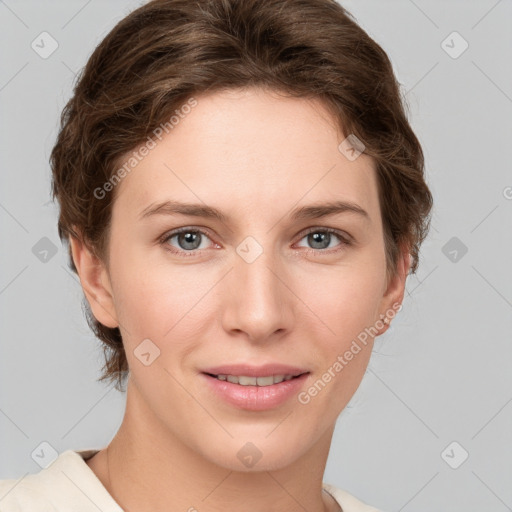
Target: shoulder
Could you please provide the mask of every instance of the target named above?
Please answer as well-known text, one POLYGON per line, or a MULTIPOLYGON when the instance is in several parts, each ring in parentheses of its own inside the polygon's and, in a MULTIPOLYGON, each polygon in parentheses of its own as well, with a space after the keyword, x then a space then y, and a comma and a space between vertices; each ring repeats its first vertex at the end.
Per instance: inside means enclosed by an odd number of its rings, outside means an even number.
POLYGON ((357 498, 346 491, 329 484, 323 483, 323 487, 338 503, 344 512, 382 512, 382 511, 363 502, 357 498))
POLYGON ((85 462, 84 458, 93 455, 97 450, 86 450, 78 451, 68 450, 63 452, 48 466, 37 473, 28 473, 17 479, 8 479, 0 480, 0 512, 62 512, 72 510, 79 512, 85 512, 101 510, 108 512, 113 511, 117 512, 121 510, 113 500, 85 462))
POLYGON ((50 501, 45 497, 43 492, 37 486, 33 486, 28 474, 18 479, 8 479, 0 480, 0 512, 22 512, 30 510, 36 512, 54 512, 55 510, 50 501))

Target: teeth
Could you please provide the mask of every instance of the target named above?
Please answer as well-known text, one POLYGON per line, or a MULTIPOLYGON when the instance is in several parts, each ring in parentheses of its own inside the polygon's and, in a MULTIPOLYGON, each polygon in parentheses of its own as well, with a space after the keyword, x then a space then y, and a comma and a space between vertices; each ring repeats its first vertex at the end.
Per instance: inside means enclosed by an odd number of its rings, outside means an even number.
POLYGON ((239 376, 227 375, 216 375, 217 379, 228 382, 245 386, 267 386, 290 380, 295 376, 292 375, 278 375, 262 377, 239 376))
MULTIPOLYGON (((265 377, 258 377, 255 379, 258 386, 266 386, 274 384, 274 377, 272 376, 269 376, 265 377)), ((239 383, 244 384, 243 380, 239 379, 239 383)), ((244 379, 243 376, 242 379, 244 379)))

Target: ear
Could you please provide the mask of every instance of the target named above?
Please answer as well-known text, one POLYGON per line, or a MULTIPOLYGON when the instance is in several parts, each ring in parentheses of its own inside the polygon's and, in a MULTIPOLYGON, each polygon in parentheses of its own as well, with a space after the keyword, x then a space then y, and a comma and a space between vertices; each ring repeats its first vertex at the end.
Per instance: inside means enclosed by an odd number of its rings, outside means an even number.
POLYGON ((380 319, 382 322, 386 317, 388 321, 379 331, 379 335, 383 334, 388 329, 392 319, 401 307, 405 291, 405 285, 411 264, 411 256, 406 246, 401 246, 397 264, 396 274, 388 280, 387 287, 381 301, 379 308, 379 317, 376 321, 380 319))
POLYGON ((107 327, 114 328, 119 326, 115 309, 113 295, 109 275, 104 263, 90 251, 83 241, 78 239, 71 235, 69 239, 71 247, 74 263, 77 269, 82 287, 93 314, 97 321, 107 327))

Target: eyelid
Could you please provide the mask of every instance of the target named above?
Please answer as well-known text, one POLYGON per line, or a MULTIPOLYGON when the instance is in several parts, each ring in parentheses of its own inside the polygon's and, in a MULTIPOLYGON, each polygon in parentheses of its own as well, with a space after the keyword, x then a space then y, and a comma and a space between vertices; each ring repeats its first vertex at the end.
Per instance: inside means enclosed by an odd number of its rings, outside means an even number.
MULTIPOLYGON (((331 228, 326 226, 317 226, 315 227, 307 228, 306 231, 301 232, 301 239, 309 234, 313 232, 326 232, 331 233, 339 237, 343 241, 348 244, 349 243, 354 243, 355 241, 351 235, 344 231, 335 228, 331 228)), ((324 252, 326 251, 321 251, 324 252)))
MULTIPOLYGON (((159 238, 159 243, 164 244, 177 235, 184 232, 197 232, 205 236, 215 243, 209 231, 205 228, 193 226, 185 226, 178 228, 174 229, 167 232, 159 238)), ((206 249, 202 249, 191 251, 186 251, 173 248, 168 250, 176 254, 178 253, 182 254, 183 253, 195 254, 202 253, 206 249)))

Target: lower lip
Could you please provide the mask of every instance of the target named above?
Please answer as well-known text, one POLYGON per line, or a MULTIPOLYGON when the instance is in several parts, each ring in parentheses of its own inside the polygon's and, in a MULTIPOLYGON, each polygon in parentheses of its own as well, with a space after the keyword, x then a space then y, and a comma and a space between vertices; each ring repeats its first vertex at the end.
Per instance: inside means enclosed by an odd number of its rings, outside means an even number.
POLYGON ((206 380, 209 387, 215 394, 233 406, 243 409, 255 411, 260 411, 274 408, 280 406, 293 396, 298 394, 309 374, 307 373, 303 374, 298 377, 280 383, 267 386, 245 386, 224 381, 203 373, 202 375, 206 380))

